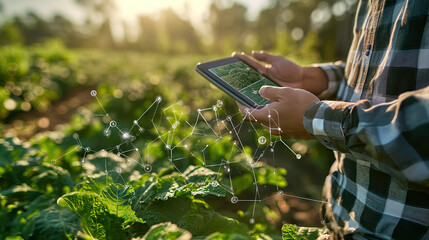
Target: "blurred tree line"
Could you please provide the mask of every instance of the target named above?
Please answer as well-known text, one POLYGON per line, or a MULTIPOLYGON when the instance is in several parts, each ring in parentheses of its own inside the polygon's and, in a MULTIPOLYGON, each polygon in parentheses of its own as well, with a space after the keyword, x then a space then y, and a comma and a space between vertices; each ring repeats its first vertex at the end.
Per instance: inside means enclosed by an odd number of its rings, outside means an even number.
MULTIPOLYGON (((0 28, 0 45, 19 44, 30 45, 43 42, 53 38, 62 40, 66 46, 73 48, 91 48, 136 50, 146 52, 158 52, 172 54, 190 53, 211 54, 228 54, 233 51, 266 50, 289 56, 302 57, 309 61, 345 59, 351 40, 355 9, 357 0, 271 0, 268 8, 262 10, 254 20, 248 20, 246 6, 236 2, 221 0, 212 0, 208 15, 204 21, 209 31, 204 34, 197 30, 186 17, 181 16, 171 9, 163 9, 156 18, 142 15, 138 17, 138 29, 132 29, 127 23, 123 23, 123 40, 116 40, 112 32, 112 24, 113 14, 116 8, 113 0, 75 0, 87 13, 87 18, 84 24, 78 25, 60 15, 55 15, 52 19, 48 20, 30 12, 23 16, 17 16, 4 22, 0 28)), ((5 7, 0 7, 0 16, 4 15, 5 7)))

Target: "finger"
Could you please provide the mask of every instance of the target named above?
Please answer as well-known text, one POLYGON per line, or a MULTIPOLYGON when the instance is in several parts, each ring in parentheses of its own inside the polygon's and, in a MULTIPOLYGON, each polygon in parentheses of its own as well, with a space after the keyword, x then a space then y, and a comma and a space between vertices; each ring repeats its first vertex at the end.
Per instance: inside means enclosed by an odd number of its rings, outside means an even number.
POLYGON ((269 125, 269 120, 268 116, 270 111, 267 109, 260 109, 250 108, 241 104, 242 103, 237 102, 239 109, 244 120, 252 122, 257 122, 265 125, 269 125))
POLYGON ((259 91, 259 94, 263 97, 270 100, 275 101, 279 101, 283 96, 287 90, 289 88, 285 87, 280 87, 266 86, 262 86, 259 91))
POLYGON ((271 54, 264 51, 258 51, 260 52, 254 51, 252 51, 252 56, 256 59, 260 61, 263 61, 271 64, 272 63, 276 61, 277 61, 280 56, 278 55, 271 54))
POLYGON ((265 71, 265 65, 264 65, 257 61, 253 58, 248 55, 247 54, 234 52, 232 55, 234 57, 236 57, 243 61, 249 65, 253 68, 257 70, 259 73, 263 74, 267 73, 265 71))

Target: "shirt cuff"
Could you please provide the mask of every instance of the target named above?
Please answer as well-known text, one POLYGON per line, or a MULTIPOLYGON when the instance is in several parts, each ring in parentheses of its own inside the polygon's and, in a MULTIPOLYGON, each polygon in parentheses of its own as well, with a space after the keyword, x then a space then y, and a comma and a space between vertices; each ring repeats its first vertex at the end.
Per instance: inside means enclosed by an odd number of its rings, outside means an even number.
POLYGON ((319 99, 330 99, 334 98, 336 93, 337 93, 340 83, 344 76, 344 73, 345 65, 343 62, 339 61, 334 63, 316 64, 312 65, 313 66, 321 68, 324 72, 326 76, 328 79, 328 88, 318 95, 319 99))
POLYGON ((344 128, 346 119, 350 116, 351 108, 353 107, 353 103, 337 101, 321 101, 316 103, 306 110, 303 121, 305 129, 325 146, 330 149, 348 154, 349 151, 346 146, 346 142, 345 129, 344 128))

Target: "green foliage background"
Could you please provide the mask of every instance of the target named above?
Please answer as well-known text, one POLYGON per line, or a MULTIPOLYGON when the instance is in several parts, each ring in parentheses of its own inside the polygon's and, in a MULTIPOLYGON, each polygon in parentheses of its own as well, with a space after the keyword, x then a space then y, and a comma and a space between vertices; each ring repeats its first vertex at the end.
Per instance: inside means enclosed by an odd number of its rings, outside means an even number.
MULTIPOLYGON (((209 36, 204 36, 186 20, 170 9, 163 10, 157 19, 147 16, 139 16, 140 33, 133 40, 125 34, 124 41, 115 41, 111 31, 112 1, 77 1, 94 15, 87 16, 102 19, 101 23, 88 20, 84 26, 78 26, 61 15, 47 20, 33 13, 5 20, 0 27, 0 220, 0 239, 271 239, 312 239, 320 233, 319 229, 305 229, 283 224, 278 213, 264 202, 258 202, 256 208, 248 204, 237 206, 231 204, 229 194, 212 185, 215 172, 202 166, 201 159, 216 163, 228 155, 234 139, 219 141, 204 157, 194 149, 195 159, 186 160, 177 165, 184 174, 178 174, 168 161, 167 153, 161 143, 145 147, 159 135, 151 126, 150 118, 143 118, 140 124, 146 128, 134 143, 137 148, 145 149, 143 157, 154 164, 152 174, 137 166, 128 166, 124 158, 100 151, 89 154, 85 163, 80 162, 85 152, 77 145, 73 135, 79 134, 82 145, 97 150, 117 142, 117 136, 105 137, 102 132, 111 119, 115 119, 120 127, 130 123, 149 107, 157 96, 163 96, 162 108, 178 102, 175 110, 184 114, 179 122, 180 130, 172 141, 177 143, 192 130, 185 121, 196 118, 196 109, 213 106, 220 99, 226 114, 237 113, 236 102, 211 85, 193 71, 196 63, 224 57, 234 51, 246 51, 262 49, 285 55, 301 64, 337 60, 345 57, 350 38, 347 27, 351 25, 355 1, 275 1, 254 20, 246 19, 246 7, 237 3, 224 6, 220 1, 213 1, 208 16, 209 36), (100 118, 94 115, 103 113, 98 103, 88 94, 93 89, 97 90, 99 99, 109 116, 100 118), (309 16, 324 16, 329 11, 330 17, 315 23, 309 16), (303 36, 299 40, 294 33, 303 30, 303 36), (256 224, 248 224, 254 213, 256 224), (346 7, 341 15, 336 14, 341 7, 346 7)), ((268 159, 255 166, 256 177, 268 196, 277 190, 274 186, 286 187, 297 194, 319 199, 323 177, 328 170, 332 158, 331 153, 316 142, 286 141, 292 148, 304 157, 298 162, 287 149, 278 149, 277 170, 268 159)), ((235 192, 244 199, 254 197, 253 176, 242 167, 233 168, 235 192)), ((252 132, 241 137, 250 153, 256 148, 257 136, 252 132)), ((213 143, 213 139, 201 137, 201 142, 190 142, 194 146, 213 143)), ((237 154, 233 160, 243 165, 249 164, 243 155, 237 154)), ((169 126, 164 124, 160 131, 167 131, 169 126)), ((258 133, 263 134, 263 129, 257 129, 258 133)), ((219 181, 226 177, 221 175, 219 181)))

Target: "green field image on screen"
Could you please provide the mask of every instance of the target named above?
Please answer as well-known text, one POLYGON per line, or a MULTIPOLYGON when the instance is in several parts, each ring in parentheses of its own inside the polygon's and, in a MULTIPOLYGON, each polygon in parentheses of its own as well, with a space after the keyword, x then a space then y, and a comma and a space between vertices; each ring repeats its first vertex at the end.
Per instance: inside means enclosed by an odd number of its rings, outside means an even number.
POLYGON ((238 62, 214 68, 208 70, 223 80, 235 89, 259 105, 265 104, 268 100, 262 97, 259 93, 260 88, 265 85, 276 86, 275 84, 253 69, 248 66, 242 62, 238 62))

